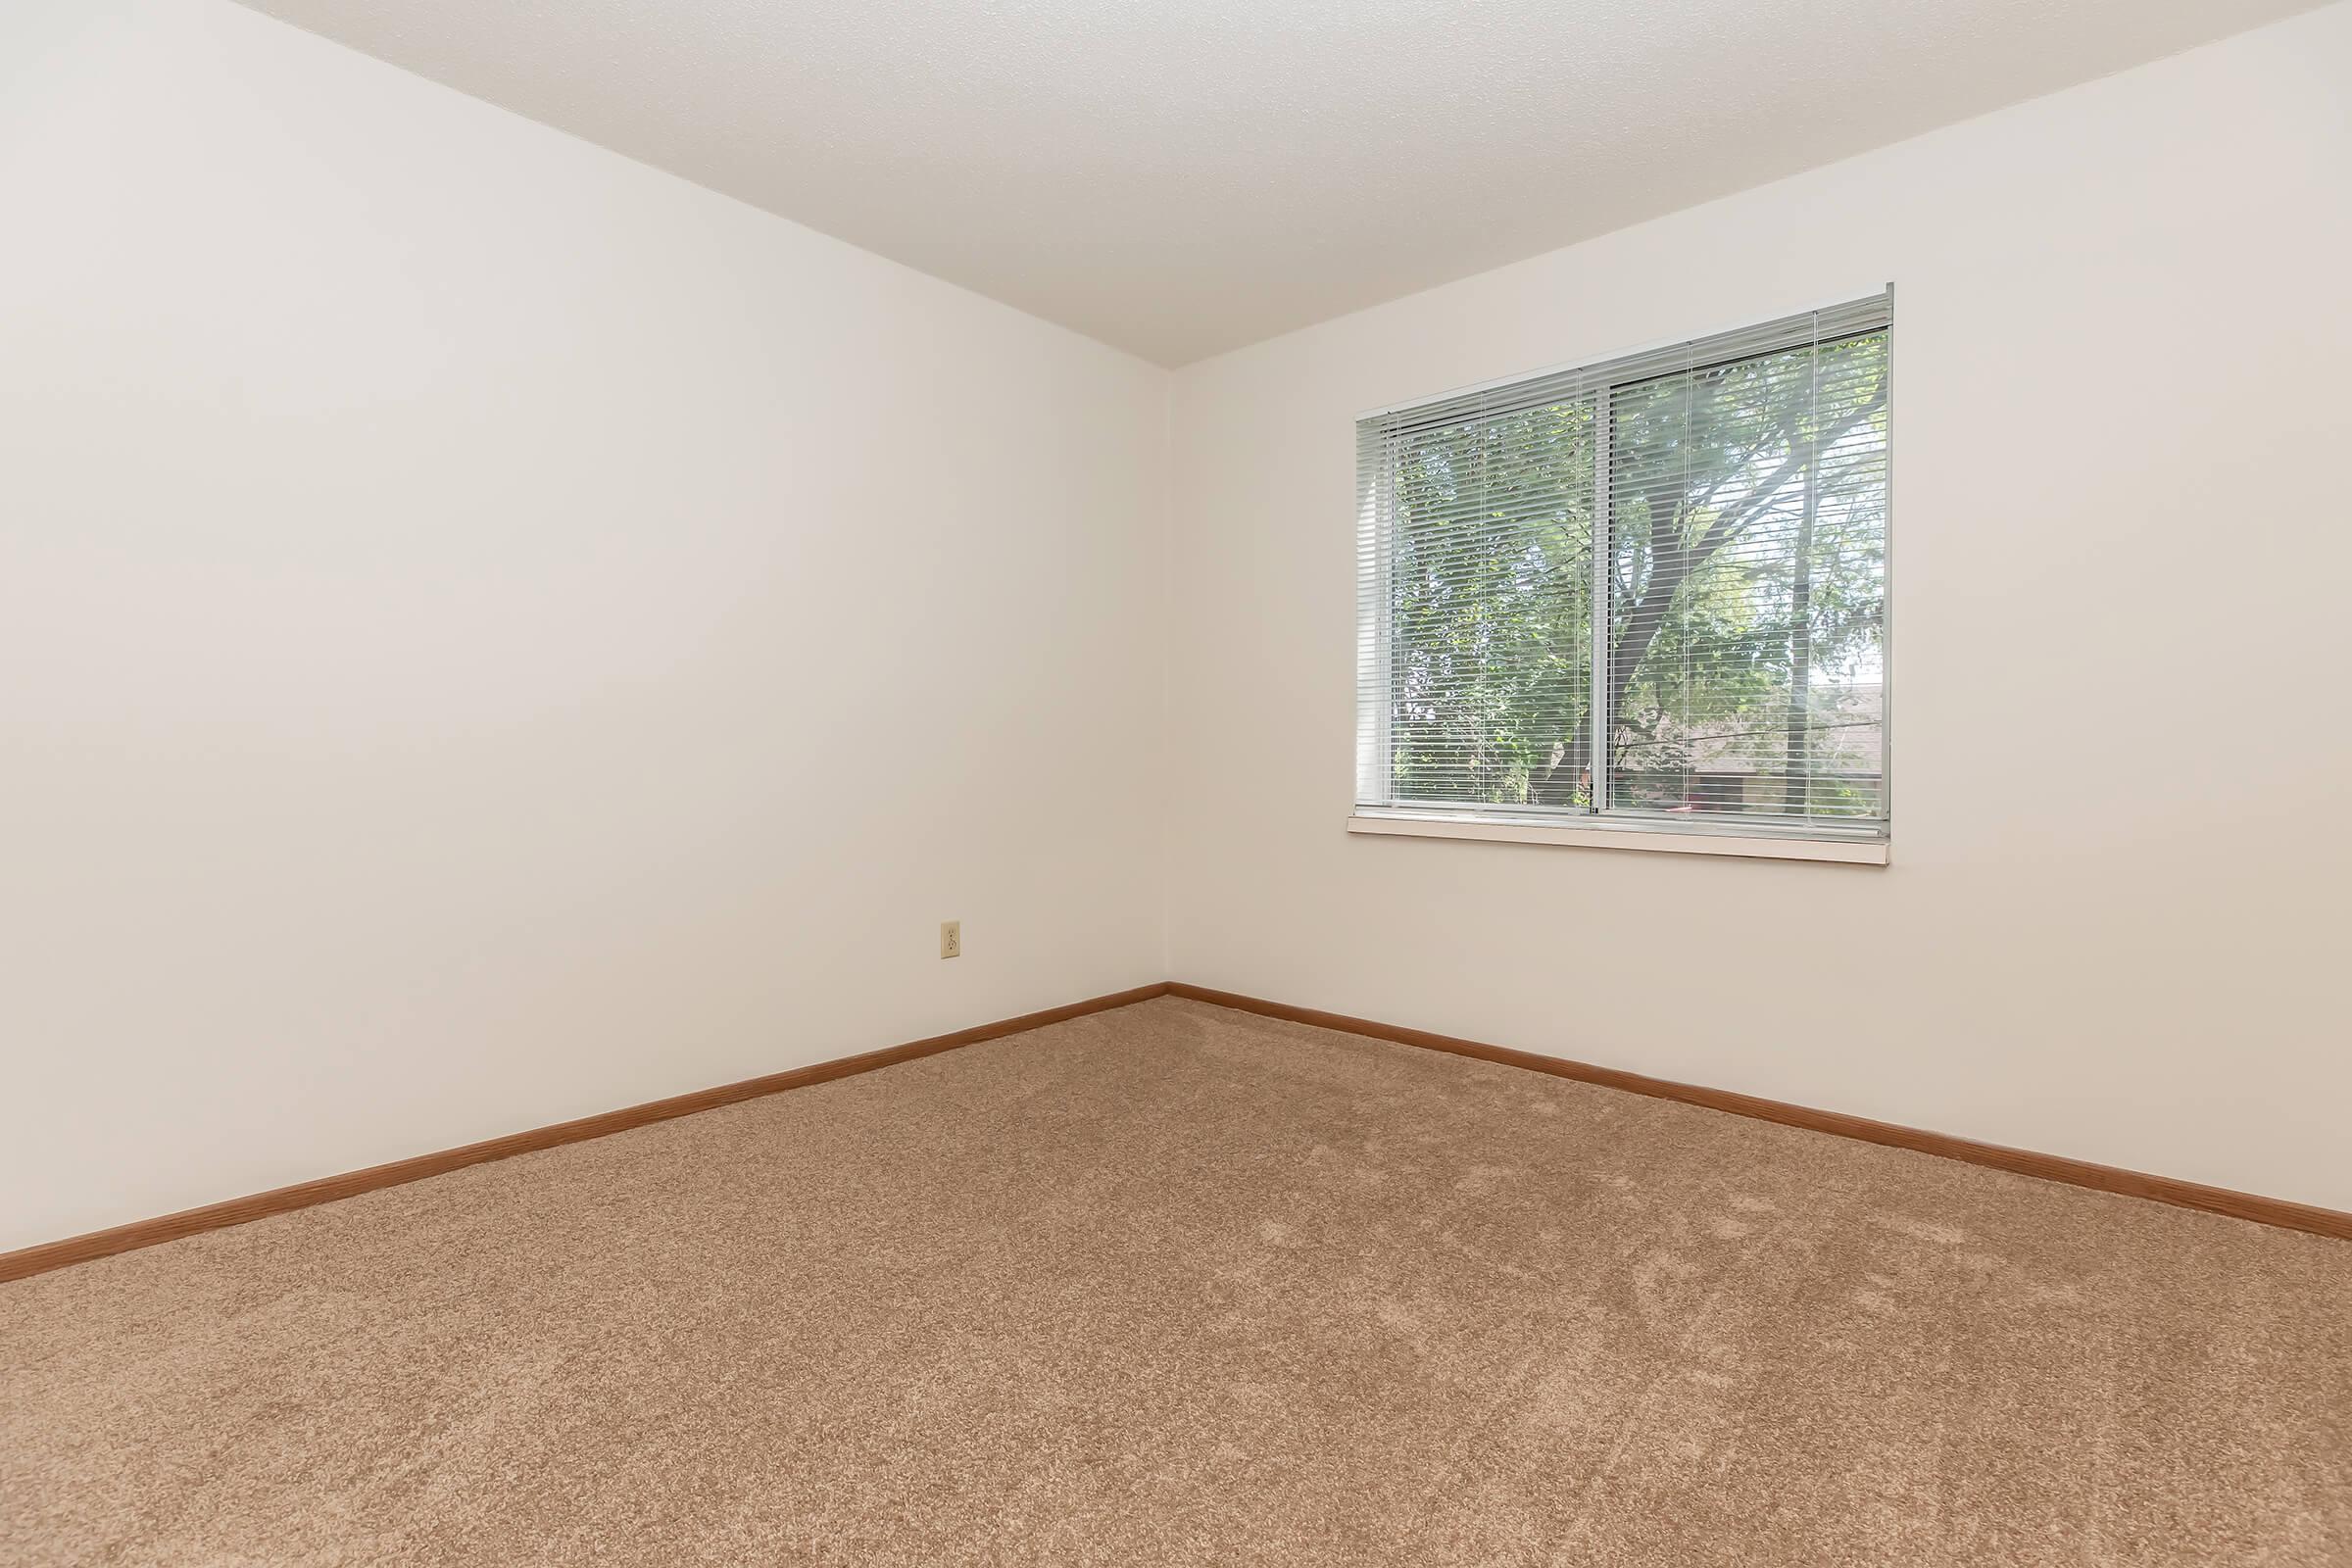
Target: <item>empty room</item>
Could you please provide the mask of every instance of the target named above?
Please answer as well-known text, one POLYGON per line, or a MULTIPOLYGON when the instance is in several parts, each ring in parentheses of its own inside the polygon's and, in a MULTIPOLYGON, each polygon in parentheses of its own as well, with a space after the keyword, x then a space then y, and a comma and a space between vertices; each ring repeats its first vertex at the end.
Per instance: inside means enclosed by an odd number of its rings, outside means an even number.
POLYGON ((0 1565, 150 1568, 1101 1565, 2352 1568, 2352 0, 1063 0, 924 5, 752 0, 12 0, 0 6, 0 1565))

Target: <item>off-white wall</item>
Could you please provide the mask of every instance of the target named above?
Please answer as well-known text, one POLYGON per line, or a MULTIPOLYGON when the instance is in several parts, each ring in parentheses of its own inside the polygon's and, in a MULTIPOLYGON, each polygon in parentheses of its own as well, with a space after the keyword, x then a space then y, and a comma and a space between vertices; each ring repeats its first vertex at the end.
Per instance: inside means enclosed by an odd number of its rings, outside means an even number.
POLYGON ((0 24, 0 1250, 1121 989, 1163 974, 1159 826, 1138 797, 1159 774, 1166 372, 217 0, 11 0, 0 24), (966 956, 936 958, 936 921, 964 920, 966 956))
POLYGON ((2346 448, 2352 414, 2352 7, 2341 4, 2230 42, 1197 366, 1178 374, 1174 416, 1172 972, 1206 985, 2337 1207, 2352 1207, 2352 1054, 2344 1020, 2347 856, 2346 448), (1896 282, 1893 866, 1886 869, 1350 836, 1354 414, 1450 387, 1747 321, 1896 282))
POLYGON ((18 0, 0 19, 0 1249, 1127 987, 1164 975, 2339 1206, 2352 1206, 2352 1066, 2335 999, 2348 852, 2329 827, 2352 753, 2334 667, 2348 545, 2332 464, 2352 417, 2343 258, 2352 252, 2351 6, 1193 368, 1175 379, 1138 362, 214 0, 18 0), (1842 867, 1347 837, 1352 729, 1351 416, 1362 408, 1767 315, 1896 279, 1896 865, 1842 867), (1767 1000, 1790 965, 1820 976, 1793 1016, 1767 1000), (934 921, 966 921, 967 956, 935 959, 934 921))

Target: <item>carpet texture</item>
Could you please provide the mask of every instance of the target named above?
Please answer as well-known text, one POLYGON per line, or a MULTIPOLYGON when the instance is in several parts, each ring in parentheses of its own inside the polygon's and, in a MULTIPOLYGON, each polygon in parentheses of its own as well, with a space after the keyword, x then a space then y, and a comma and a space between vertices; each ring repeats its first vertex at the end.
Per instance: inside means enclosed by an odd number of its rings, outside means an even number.
POLYGON ((10 1564, 2352 1564, 2352 1245, 2058 1186, 1187 1002, 1163 999, 881 1071, 0 1286, 0 1560, 10 1564))

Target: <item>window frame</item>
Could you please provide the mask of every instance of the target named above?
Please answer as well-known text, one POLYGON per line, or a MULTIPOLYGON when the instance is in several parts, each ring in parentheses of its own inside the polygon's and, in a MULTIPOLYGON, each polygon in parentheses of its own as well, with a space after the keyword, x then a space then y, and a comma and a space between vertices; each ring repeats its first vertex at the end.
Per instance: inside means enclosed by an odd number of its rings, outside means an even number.
POLYGON ((1740 325, 1476 384, 1361 413, 1356 418, 1358 561, 1356 778, 1348 831, 1358 834, 1496 841, 1884 865, 1890 858, 1893 790, 1894 384, 1894 288, 1891 282, 1808 309, 1750 318, 1740 325), (1611 453, 1617 389, 1670 373, 1686 374, 1798 347, 1789 330, 1799 320, 1812 320, 1816 346, 1870 333, 1885 337, 1885 508, 1881 546, 1879 813, 1851 826, 1832 819, 1758 821, 1731 812, 1677 816, 1612 808, 1604 796, 1616 772, 1615 715, 1607 710, 1612 630, 1611 453), (1587 586, 1592 704, 1596 799, 1590 805, 1510 805, 1397 799, 1393 792, 1392 686, 1394 637, 1393 542, 1384 531, 1396 479, 1387 423, 1472 399, 1508 396, 1547 381, 1575 383, 1593 403, 1592 574, 1587 586), (1875 325, 1824 333, 1821 318, 1873 309, 1883 318, 1875 325), (1682 366, 1660 369, 1660 356, 1682 353, 1682 366), (1367 461, 1368 443, 1382 451, 1380 461, 1367 461))

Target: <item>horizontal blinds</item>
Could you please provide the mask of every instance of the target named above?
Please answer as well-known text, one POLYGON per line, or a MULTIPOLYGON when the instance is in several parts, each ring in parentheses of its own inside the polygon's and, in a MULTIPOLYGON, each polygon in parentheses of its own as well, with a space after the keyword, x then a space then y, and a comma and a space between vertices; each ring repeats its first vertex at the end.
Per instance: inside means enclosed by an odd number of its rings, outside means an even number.
POLYGON ((1588 367, 1500 383, 1368 416, 1358 423, 1358 802, 1546 814, 1607 813, 1726 831, 1876 830, 1883 828, 1889 296, 1880 296, 1588 367))
POLYGON ((1592 427, 1602 409, 1594 390, 1553 387, 1548 402, 1511 395, 1441 421, 1411 418, 1363 432, 1361 484, 1373 500, 1358 562, 1367 647, 1361 648, 1359 713, 1378 732, 1367 786, 1373 797, 1469 804, 1503 801, 1566 806, 1574 785, 1557 745, 1589 712, 1592 511, 1596 496, 1592 427))

